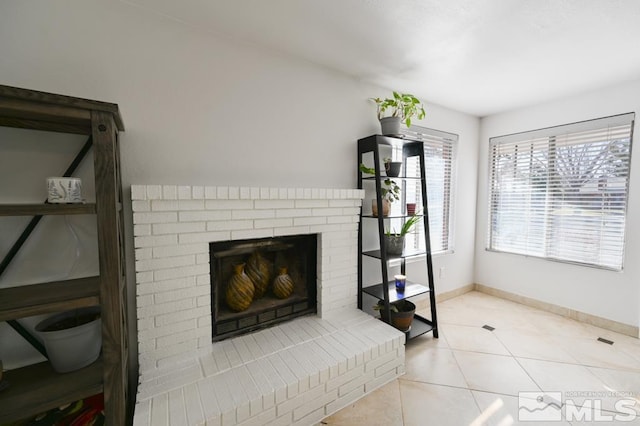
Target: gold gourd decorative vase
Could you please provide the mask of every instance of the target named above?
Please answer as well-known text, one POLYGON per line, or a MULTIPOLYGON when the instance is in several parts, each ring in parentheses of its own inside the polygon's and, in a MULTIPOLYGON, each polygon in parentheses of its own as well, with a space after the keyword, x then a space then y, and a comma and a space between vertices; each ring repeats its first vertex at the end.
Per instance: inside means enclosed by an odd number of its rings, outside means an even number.
POLYGON ((288 272, 286 266, 279 269, 279 275, 274 279, 273 286, 273 292, 275 296, 281 299, 285 299, 289 297, 293 293, 294 287, 294 283, 288 272))
POLYGON ((257 299, 261 297, 266 293, 270 280, 270 268, 269 261, 263 257, 259 251, 254 251, 247 261, 245 271, 247 275, 253 283, 255 287, 254 299, 257 299))
POLYGON ((240 312, 249 308, 253 300, 255 289, 253 282, 244 271, 245 263, 234 265, 234 273, 229 280, 225 296, 226 303, 230 309, 236 312, 240 312))

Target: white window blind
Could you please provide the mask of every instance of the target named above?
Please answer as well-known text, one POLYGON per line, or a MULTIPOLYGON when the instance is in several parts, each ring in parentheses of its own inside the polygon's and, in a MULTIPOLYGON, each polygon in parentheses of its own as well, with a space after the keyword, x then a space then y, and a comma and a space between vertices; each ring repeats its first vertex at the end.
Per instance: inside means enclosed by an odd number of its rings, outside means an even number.
POLYGON ((615 116, 494 138, 490 140, 488 249, 594 266, 620 271, 623 267, 626 213, 634 113, 615 116))
MULTIPOLYGON (((408 129, 404 129, 403 133, 413 139, 423 141, 425 156, 425 172, 428 197, 429 219, 431 250, 433 254, 453 251, 453 208, 455 181, 456 152, 458 135, 413 125, 408 129)), ((407 180, 406 203, 417 202, 416 212, 421 211, 422 199, 420 180, 407 180)), ((418 250, 425 250, 423 223, 421 221, 406 238, 406 247, 412 247, 418 250)), ((420 178, 419 160, 416 156, 407 161, 406 176, 420 178)))

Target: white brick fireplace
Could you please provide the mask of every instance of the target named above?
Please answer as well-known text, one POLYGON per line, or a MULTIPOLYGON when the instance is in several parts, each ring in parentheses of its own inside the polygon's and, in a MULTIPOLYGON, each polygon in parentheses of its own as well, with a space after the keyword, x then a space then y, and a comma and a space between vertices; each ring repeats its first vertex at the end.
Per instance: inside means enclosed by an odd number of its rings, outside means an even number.
POLYGON ((356 309, 357 291, 357 230, 363 191, 347 189, 228 187, 157 185, 132 185, 132 203, 134 227, 140 380, 134 421, 136 425, 187 424, 226 425, 313 424, 404 372, 404 335, 394 329, 356 309), (256 332, 212 344, 209 242, 272 237, 300 234, 318 234, 317 285, 318 315, 300 318, 256 332))

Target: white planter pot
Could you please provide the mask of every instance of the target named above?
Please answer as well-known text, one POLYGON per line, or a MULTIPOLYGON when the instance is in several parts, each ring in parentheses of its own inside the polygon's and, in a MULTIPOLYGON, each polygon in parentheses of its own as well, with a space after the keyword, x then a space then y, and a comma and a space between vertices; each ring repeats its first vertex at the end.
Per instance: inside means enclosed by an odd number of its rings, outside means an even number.
POLYGON ((99 356, 102 344, 101 331, 101 321, 99 317, 87 323, 59 330, 45 331, 55 324, 65 320, 70 320, 78 316, 99 314, 100 307, 90 307, 78 309, 57 314, 42 321, 35 328, 42 338, 50 361, 55 371, 59 373, 70 372, 87 366, 95 361, 99 356))

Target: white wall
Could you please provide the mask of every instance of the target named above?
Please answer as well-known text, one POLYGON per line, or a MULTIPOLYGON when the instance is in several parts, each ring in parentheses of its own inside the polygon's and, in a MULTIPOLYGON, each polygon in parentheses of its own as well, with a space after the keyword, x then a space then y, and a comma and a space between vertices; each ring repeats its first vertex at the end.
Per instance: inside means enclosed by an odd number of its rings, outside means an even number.
MULTIPOLYGON (((121 156, 126 200, 131 184, 159 184, 317 187, 353 188, 356 184, 356 139, 379 131, 374 105, 366 98, 385 95, 389 90, 369 85, 337 72, 198 30, 119 2, 103 0, 70 0, 63 2, 25 2, 8 0, 0 4, 0 84, 15 86, 119 103, 126 129, 121 138, 121 156)), ((440 292, 473 283, 473 254, 478 118, 429 104, 426 98, 427 118, 420 125, 460 134, 455 254, 435 258, 435 266, 445 265, 448 271, 444 279, 435 282, 440 292)), ((133 283, 133 259, 130 204, 126 205, 129 281, 133 283)), ((133 305, 133 289, 131 285, 129 299, 133 305)), ((135 311, 132 305, 129 315, 134 319, 135 311)))
MULTIPOLYGON (((541 105, 487 117, 481 120, 476 233, 476 257, 475 272, 476 282, 492 287, 634 326, 640 325, 640 293, 638 287, 640 280, 640 218, 640 175, 637 171, 640 166, 640 153, 632 152, 632 167, 626 233, 626 246, 624 271, 619 273, 520 256, 486 251, 487 229, 488 144, 491 137, 629 112, 640 113, 640 80, 605 89, 541 105)), ((634 146, 638 142, 640 114, 636 119, 634 146)))

